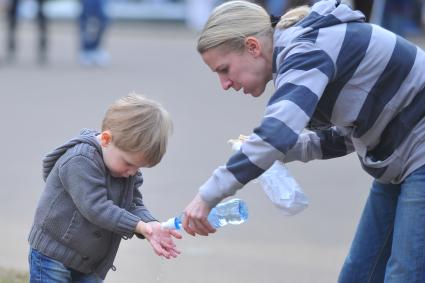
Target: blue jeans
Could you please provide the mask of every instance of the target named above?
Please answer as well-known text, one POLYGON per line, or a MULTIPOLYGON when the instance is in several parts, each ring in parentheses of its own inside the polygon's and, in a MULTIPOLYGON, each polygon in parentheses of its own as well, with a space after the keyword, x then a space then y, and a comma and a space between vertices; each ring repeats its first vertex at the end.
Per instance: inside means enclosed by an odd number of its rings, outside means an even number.
POLYGON ((82 9, 79 21, 80 26, 81 48, 84 51, 93 51, 100 48, 103 36, 107 26, 108 21, 108 17, 105 10, 106 0, 81 0, 81 9, 82 9))
POLYGON ((104 281, 102 279, 93 273, 89 274, 85 274, 72 269, 66 267, 60 262, 46 256, 31 248, 29 256, 30 274, 30 283, 68 283, 72 282, 81 283, 101 283, 104 281))
POLYGON ((425 165, 412 173, 400 184, 384 184, 374 181, 350 250, 339 277, 338 283, 374 283, 378 282, 395 283, 416 283, 425 282, 425 165))
POLYGON ((287 0, 267 0, 266 3, 267 11, 271 14, 275 16, 279 16, 283 15, 284 11, 289 7, 287 7, 288 5, 287 0))

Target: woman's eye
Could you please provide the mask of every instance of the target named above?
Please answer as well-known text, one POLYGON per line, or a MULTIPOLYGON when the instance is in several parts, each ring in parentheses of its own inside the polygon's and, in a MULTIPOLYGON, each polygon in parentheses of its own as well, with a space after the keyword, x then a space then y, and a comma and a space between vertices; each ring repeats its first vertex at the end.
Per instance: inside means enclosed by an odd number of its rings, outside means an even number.
POLYGON ((223 68, 219 70, 218 69, 218 73, 225 74, 228 72, 228 68, 226 67, 224 68, 223 68))

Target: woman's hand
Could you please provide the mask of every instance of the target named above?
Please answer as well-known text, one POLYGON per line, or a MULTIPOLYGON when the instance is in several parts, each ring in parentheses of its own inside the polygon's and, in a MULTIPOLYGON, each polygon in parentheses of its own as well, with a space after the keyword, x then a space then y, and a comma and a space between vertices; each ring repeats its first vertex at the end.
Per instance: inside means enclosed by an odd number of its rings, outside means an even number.
POLYGON ((199 192, 184 211, 185 217, 184 216, 183 226, 184 230, 189 234, 193 236, 197 234, 205 236, 208 236, 209 233, 213 233, 216 231, 207 220, 208 215, 211 209, 206 202, 201 199, 199 192))

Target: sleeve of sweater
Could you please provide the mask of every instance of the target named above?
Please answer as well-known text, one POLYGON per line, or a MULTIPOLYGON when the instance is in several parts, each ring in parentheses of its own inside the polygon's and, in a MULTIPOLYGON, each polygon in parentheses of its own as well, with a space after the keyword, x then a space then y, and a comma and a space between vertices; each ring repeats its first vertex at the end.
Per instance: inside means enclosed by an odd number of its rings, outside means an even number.
POLYGON ((141 219, 137 216, 116 205, 106 197, 108 194, 105 182, 105 175, 101 168, 91 159, 82 155, 78 155, 69 159, 60 167, 59 175, 62 183, 65 189, 69 194, 80 213, 88 220, 94 224, 108 230, 123 236, 132 237, 137 224, 141 219))
POLYGON ((287 153, 282 161, 285 163, 293 161, 297 161, 306 162, 317 159, 329 159, 344 156, 354 151, 354 148, 352 144, 351 139, 335 127, 332 127, 327 129, 311 131, 306 131, 300 134, 296 143, 287 153))
POLYGON ((142 194, 139 188, 140 188, 143 182, 143 179, 140 172, 136 175, 136 179, 133 190, 133 200, 130 211, 133 214, 141 218, 142 221, 147 222, 157 221, 146 207, 144 204, 142 194))
POLYGON ((279 49, 281 54, 276 54, 276 77, 275 82, 276 90, 268 102, 264 116, 260 124, 243 144, 240 150, 228 160, 227 164, 216 169, 213 174, 199 189, 201 197, 211 208, 227 196, 233 195, 241 188, 251 180, 256 178, 271 166, 275 160, 283 160, 288 151, 296 144, 299 136, 311 118, 319 100, 327 85, 334 75, 334 65, 332 60, 323 50, 319 49, 312 43, 304 42, 295 44, 289 48, 279 49))

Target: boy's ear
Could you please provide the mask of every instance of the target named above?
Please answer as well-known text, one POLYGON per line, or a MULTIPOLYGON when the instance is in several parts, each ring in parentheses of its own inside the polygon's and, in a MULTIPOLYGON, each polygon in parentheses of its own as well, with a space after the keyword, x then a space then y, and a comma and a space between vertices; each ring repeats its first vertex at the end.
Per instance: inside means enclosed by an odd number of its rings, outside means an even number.
POLYGON ((100 137, 101 145, 104 147, 108 146, 112 141, 112 133, 108 130, 104 131, 100 134, 100 137))

